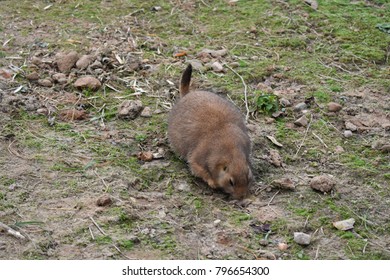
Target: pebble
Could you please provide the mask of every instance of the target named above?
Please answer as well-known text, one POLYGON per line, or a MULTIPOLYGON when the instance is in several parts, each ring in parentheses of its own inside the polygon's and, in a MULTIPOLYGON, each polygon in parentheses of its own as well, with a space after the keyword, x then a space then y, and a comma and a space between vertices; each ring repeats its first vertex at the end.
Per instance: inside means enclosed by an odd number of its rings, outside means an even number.
POLYGON ((106 206, 112 204, 112 200, 110 196, 108 195, 102 195, 101 198, 100 196, 96 202, 97 206, 101 206, 100 207, 106 206))
POLYGON ((306 127, 308 124, 308 120, 306 116, 304 115, 302 116, 295 121, 294 120, 294 124, 300 127, 306 127))
POLYGON ((351 218, 350 219, 339 221, 333 223, 334 227, 335 227, 340 230, 346 231, 354 228, 355 219, 351 218))
POLYGON ((76 65, 77 68, 82 70, 87 68, 94 60, 94 57, 91 55, 83 55, 80 57, 81 58, 77 60, 76 65))
POLYGON ((76 81, 74 84, 75 87, 79 89, 85 89, 98 90, 101 86, 101 82, 97 79, 91 76, 85 76, 76 80, 76 81))
POLYGON ((39 74, 37 72, 34 72, 27 74, 26 77, 29 81, 35 81, 39 80, 39 74))
POLYGON ((288 245, 285 243, 278 243, 278 248, 280 251, 284 251, 288 249, 288 245))
POLYGON ((273 89, 269 86, 266 84, 262 82, 261 82, 256 85, 256 89, 262 92, 263 93, 267 94, 271 94, 273 93, 273 89))
POLYGON ((282 106, 287 107, 291 106, 291 102, 287 99, 285 98, 281 98, 279 101, 282 106))
POLYGON ((142 111, 140 115, 141 117, 148 118, 152 116, 151 108, 149 107, 145 107, 142 111))
POLYGON ((338 154, 343 153, 345 151, 343 147, 339 146, 336 146, 335 148, 335 152, 338 154))
POLYGON ((39 58, 35 56, 31 58, 31 63, 38 66, 41 64, 42 64, 42 60, 39 58))
POLYGON ((353 136, 353 135, 352 131, 348 130, 345 130, 343 133, 344 137, 348 138, 353 136))
POLYGON ((78 60, 79 57, 77 52, 75 51, 71 51, 71 52, 64 54, 66 53, 58 53, 55 58, 55 62, 57 65, 58 70, 63 73, 69 72, 71 70, 78 60))
POLYGON ((321 175, 313 178, 312 179, 310 182, 310 187, 315 190, 320 191, 324 193, 328 193, 329 192, 333 189, 335 185, 335 180, 334 182, 333 178, 328 175, 321 175))
POLYGON ((189 63, 192 65, 193 69, 197 70, 198 71, 203 71, 205 68, 200 60, 194 59, 192 60, 188 60, 188 64, 189 63))
POLYGON ((294 107, 294 111, 301 111, 307 109, 307 104, 304 102, 303 102, 296 104, 294 107))
POLYGON ((53 84, 51 80, 47 79, 39 79, 38 82, 38 84, 44 87, 52 87, 53 84))
POLYGON ((220 65, 220 63, 216 61, 217 62, 212 63, 211 66, 212 70, 215 72, 224 72, 224 68, 223 67, 221 63, 220 65))
POLYGON ((213 222, 214 226, 218 226, 221 222, 221 220, 219 219, 217 219, 213 222))
POLYGON ((329 113, 330 112, 338 112, 342 109, 342 105, 338 104, 340 103, 333 102, 329 102, 327 105, 329 113))
POLYGON ((118 117, 121 118, 130 119, 134 119, 138 117, 144 108, 142 102, 139 100, 126 100, 119 105, 118 112, 118 117))
POLYGON ((294 240, 297 244, 304 245, 309 245, 311 241, 311 236, 302 232, 294 232, 294 240))
POLYGON ((55 82, 59 82, 60 80, 65 79, 65 80, 67 79, 67 75, 62 73, 56 73, 52 75, 52 77, 55 82))
POLYGON ((352 123, 348 121, 344 123, 346 124, 345 125, 346 129, 352 131, 352 132, 357 131, 357 126, 352 123))

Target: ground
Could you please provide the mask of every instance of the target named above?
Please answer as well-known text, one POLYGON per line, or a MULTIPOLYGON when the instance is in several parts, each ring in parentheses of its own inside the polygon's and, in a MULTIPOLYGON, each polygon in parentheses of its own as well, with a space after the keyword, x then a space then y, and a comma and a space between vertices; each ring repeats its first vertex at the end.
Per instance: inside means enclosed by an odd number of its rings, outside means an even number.
POLYGON ((74 0, 1 1, 0 55, 0 221, 25 236, 24 240, 0 231, 0 259, 390 259, 390 167, 389 163, 390 97, 390 37, 389 33, 390 4, 386 0, 366 1, 280 1, 238 0, 196 1, 74 0), (250 196, 242 202, 231 201, 225 194, 213 191, 189 173, 186 163, 172 153, 166 136, 167 116, 177 97, 180 74, 190 60, 194 66, 193 85, 225 96, 237 105, 248 118, 248 126, 252 143, 252 164, 255 177, 250 196), (61 59, 72 50, 76 57, 91 55, 88 66, 60 70, 61 59), (147 110, 132 117, 122 112, 124 101, 140 101, 147 110), (75 81, 86 74, 102 82, 96 90, 76 87, 75 81), (312 190, 313 178, 326 174, 328 191, 312 190), (352 218, 356 221, 352 229, 339 230, 332 223, 352 218), (294 239, 295 231, 310 234, 310 245, 300 245, 294 239), (337 108, 329 108, 334 101, 337 108))

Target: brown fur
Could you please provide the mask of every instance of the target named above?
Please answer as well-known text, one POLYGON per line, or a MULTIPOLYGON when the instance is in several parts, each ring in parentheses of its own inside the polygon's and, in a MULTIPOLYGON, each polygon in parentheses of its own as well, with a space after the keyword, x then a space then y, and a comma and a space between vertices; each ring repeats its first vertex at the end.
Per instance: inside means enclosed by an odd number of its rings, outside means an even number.
POLYGON ((248 192, 248 187, 252 179, 252 174, 249 161, 250 143, 246 127, 240 112, 232 103, 221 97, 210 92, 197 90, 193 92, 189 90, 192 69, 190 64, 182 75, 180 89, 181 97, 170 113, 168 124, 168 135, 171 146, 176 153, 188 161, 191 170, 194 175, 202 178, 210 187, 222 189, 236 199, 240 199, 246 196, 248 192))

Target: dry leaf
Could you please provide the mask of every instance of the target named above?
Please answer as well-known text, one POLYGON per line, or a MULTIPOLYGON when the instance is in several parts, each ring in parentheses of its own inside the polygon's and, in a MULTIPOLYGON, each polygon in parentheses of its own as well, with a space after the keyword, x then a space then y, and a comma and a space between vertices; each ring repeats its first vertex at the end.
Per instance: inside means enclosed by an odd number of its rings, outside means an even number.
POLYGON ((137 154, 137 158, 142 161, 148 162, 153 160, 153 153, 149 151, 142 151, 137 154))
POLYGON ((174 54, 173 56, 177 58, 180 57, 182 57, 187 56, 187 52, 185 51, 181 51, 179 52, 174 54))
POLYGON ((70 109, 68 110, 64 110, 60 112, 60 119, 65 121, 82 120, 86 118, 87 116, 87 114, 85 110, 70 109))
POLYGON ((266 137, 274 144, 277 146, 282 147, 284 146, 280 143, 272 136, 267 135, 266 137))

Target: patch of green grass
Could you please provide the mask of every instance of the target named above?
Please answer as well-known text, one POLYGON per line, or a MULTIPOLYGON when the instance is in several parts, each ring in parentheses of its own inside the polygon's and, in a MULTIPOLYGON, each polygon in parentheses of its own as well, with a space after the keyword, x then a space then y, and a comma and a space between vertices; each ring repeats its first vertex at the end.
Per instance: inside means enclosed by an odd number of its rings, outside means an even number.
POLYGON ((112 244, 112 238, 109 236, 97 236, 96 238, 95 236, 94 242, 100 245, 111 244, 112 244))
POLYGON ((119 247, 126 250, 131 250, 134 246, 134 242, 131 240, 118 240, 119 247))

